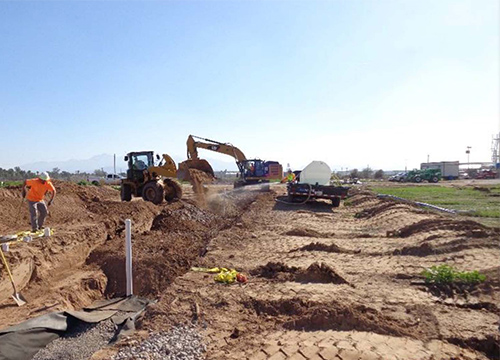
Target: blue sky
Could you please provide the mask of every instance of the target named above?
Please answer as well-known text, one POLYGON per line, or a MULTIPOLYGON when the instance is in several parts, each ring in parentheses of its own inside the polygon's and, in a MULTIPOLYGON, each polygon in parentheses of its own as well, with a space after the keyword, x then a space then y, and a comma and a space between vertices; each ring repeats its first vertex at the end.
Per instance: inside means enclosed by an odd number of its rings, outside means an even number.
MULTIPOLYGON (((122 155, 129 151, 150 149, 171 154, 178 162, 185 159, 185 142, 188 135, 193 134, 235 144, 248 156, 274 160, 299 168, 314 160, 324 160, 334 169, 361 167, 392 169, 416 167, 430 155, 431 160, 466 160, 465 147, 471 145, 471 161, 489 161, 491 136, 499 131, 500 31, 498 1, 271 1, 94 1, 0 2, 0 131, 3 135, 0 154, 0 168, 34 162, 88 158, 103 153, 122 155)), ((202 156, 232 162, 223 156, 204 152, 202 156)))

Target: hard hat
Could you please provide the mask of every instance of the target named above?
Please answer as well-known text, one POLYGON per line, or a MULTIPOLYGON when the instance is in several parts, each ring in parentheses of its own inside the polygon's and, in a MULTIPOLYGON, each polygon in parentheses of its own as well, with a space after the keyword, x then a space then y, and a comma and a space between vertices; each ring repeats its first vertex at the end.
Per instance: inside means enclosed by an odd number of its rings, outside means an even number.
POLYGON ((40 174, 39 177, 42 180, 46 181, 50 180, 50 177, 48 173, 46 172, 44 172, 40 174))

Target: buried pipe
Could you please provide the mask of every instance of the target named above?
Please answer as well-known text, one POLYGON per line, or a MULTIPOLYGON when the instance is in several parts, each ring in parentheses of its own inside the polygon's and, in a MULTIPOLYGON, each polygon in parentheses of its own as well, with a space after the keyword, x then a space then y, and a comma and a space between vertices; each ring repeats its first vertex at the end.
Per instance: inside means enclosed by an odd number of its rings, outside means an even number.
POLYGON ((126 233, 125 240, 126 262, 126 295, 130 297, 133 293, 132 260, 132 254, 131 231, 131 220, 126 218, 125 223, 125 229, 126 233))

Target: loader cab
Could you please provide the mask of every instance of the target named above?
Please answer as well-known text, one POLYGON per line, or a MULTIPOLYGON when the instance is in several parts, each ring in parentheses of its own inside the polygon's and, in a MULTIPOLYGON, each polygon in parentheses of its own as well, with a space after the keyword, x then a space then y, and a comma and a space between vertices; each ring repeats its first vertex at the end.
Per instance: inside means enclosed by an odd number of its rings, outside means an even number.
POLYGON ((144 173, 149 167, 154 166, 154 155, 152 151, 146 151, 142 152, 133 152, 126 155, 124 159, 128 163, 127 178, 129 180, 134 180, 140 183, 145 181, 144 177, 144 173))

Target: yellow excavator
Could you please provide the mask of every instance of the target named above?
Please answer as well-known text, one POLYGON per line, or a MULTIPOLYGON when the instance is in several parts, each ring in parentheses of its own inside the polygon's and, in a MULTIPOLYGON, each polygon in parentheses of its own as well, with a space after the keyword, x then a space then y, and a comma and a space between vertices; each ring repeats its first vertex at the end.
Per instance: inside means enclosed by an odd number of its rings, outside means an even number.
MULTIPOLYGON (((182 197, 182 187, 174 180, 177 176, 177 169, 174 161, 169 155, 165 154, 158 165, 154 165, 154 153, 151 151, 144 151, 140 152, 130 152, 123 158, 128 164, 127 177, 121 181, 121 201, 130 201, 132 196, 141 197, 145 200, 158 204, 162 203, 164 199, 169 202, 177 200, 182 197)), ((159 154, 155 159, 160 160, 159 154)))
POLYGON ((201 171, 214 177, 213 169, 207 161, 198 157, 198 149, 205 149, 234 157, 239 170, 239 179, 234 183, 234 188, 252 184, 267 183, 273 180, 281 180, 283 176, 282 165, 275 161, 266 161, 258 159, 247 159, 243 152, 236 147, 228 143, 224 143, 192 135, 189 135, 187 142, 187 160, 179 164, 178 178, 182 180, 190 180, 190 173, 189 169, 196 169, 201 171))

